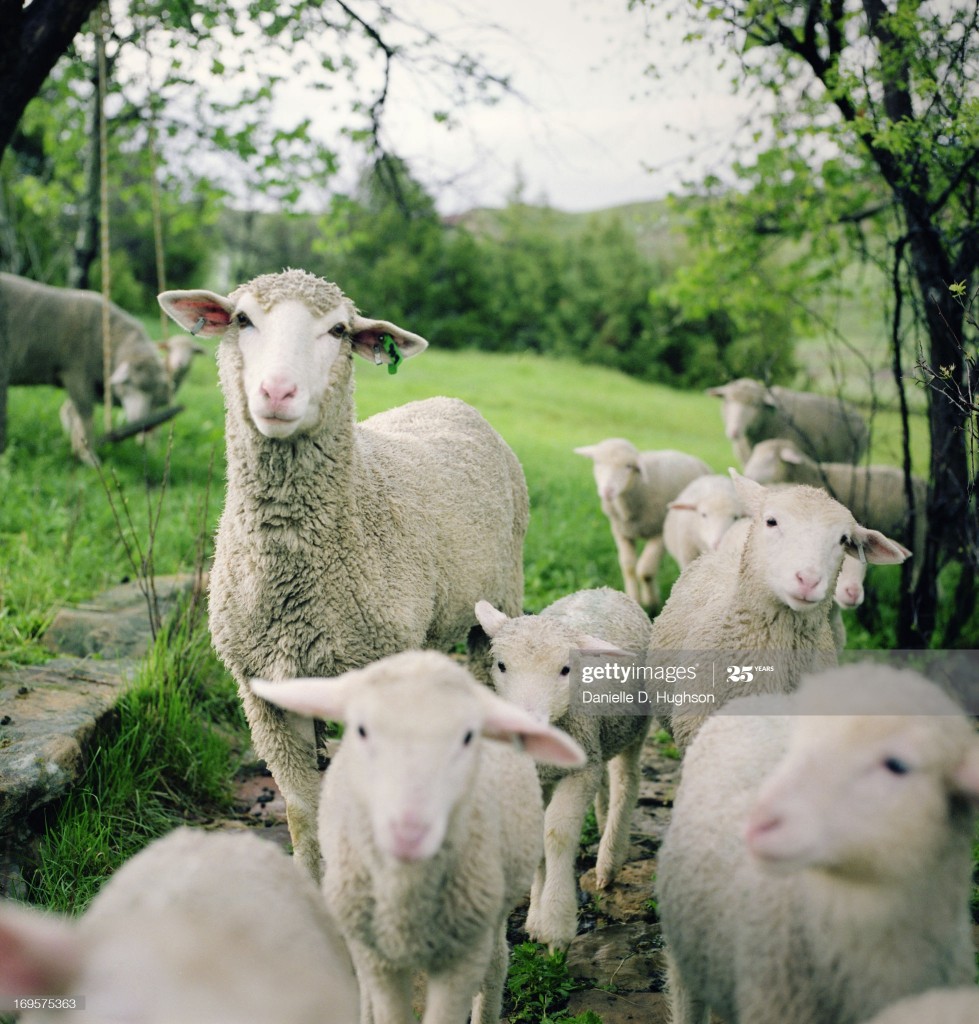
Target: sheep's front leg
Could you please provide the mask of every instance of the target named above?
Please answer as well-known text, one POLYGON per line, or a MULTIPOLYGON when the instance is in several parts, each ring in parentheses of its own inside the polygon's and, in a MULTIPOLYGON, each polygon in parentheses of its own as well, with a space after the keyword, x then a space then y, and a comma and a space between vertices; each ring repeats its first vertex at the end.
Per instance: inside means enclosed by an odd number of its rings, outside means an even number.
POLYGON ((657 608, 661 602, 659 587, 656 579, 662 558, 664 547, 663 536, 648 538, 638 560, 635 570, 638 586, 639 596, 638 601, 645 609, 657 608))
POLYGON ((637 556, 637 546, 634 540, 622 535, 612 524, 612 533, 617 549, 618 559, 623 578, 623 582, 626 594, 638 602, 640 593, 636 570, 637 556))
POLYGON ((609 793, 608 812, 599 847, 596 866, 596 884, 599 889, 604 889, 612 882, 627 858, 631 831, 631 814, 638 796, 641 774, 641 754, 647 730, 633 743, 608 762, 609 793))
POLYGON ((577 931, 577 882, 575 867, 582 825, 588 807, 598 788, 601 766, 589 764, 581 771, 567 776, 559 782, 545 811, 544 842, 544 878, 537 907, 532 904, 528 921, 534 923, 533 931, 528 925, 528 932, 535 940, 547 943, 553 950, 567 948, 577 931))
POLYGON ((505 917, 496 930, 496 940, 481 990, 473 1001, 471 1017, 472 1024, 498 1024, 501 1015, 503 995, 509 960, 509 948, 506 936, 506 921, 505 917))
POLYGON ((708 1024, 709 1020, 708 1006, 700 1000, 693 997, 685 984, 673 958, 667 950, 667 989, 671 1013, 670 1020, 675 1024, 708 1024))
POLYGON ((348 945, 360 988, 360 1024, 417 1024, 412 1009, 412 972, 405 970, 391 970, 385 967, 369 949, 356 940, 350 940, 348 945))
POLYGON ((94 450, 93 429, 91 409, 88 410, 87 417, 79 411, 72 399, 68 397, 59 410, 59 416, 62 426, 69 438, 73 453, 81 462, 94 467, 100 464, 94 450))
POLYGON ((500 1006, 498 1001, 496 1008, 496 1016, 492 1018, 485 1015, 492 1010, 490 1000, 479 997, 487 995, 484 990, 487 961, 495 965, 499 954, 498 943, 498 930, 494 928, 473 945, 462 960, 455 962, 450 969, 429 975, 425 1009, 421 1024, 465 1024, 473 1010, 472 1024, 498 1024, 500 1006))

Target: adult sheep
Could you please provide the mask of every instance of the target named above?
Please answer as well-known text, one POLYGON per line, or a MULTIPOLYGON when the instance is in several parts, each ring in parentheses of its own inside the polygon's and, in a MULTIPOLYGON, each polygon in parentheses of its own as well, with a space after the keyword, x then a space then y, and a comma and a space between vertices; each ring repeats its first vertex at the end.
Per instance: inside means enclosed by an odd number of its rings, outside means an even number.
MULTIPOLYGON (((969 906, 975 802, 979 796, 979 742, 973 726, 953 701, 918 673, 862 663, 808 678, 795 694, 747 697, 709 719, 686 753, 671 823, 658 857, 658 901, 670 962, 670 994, 675 1024, 707 1024, 709 1009, 730 1024, 860 1024, 896 1000, 939 986, 969 985, 976 971, 969 906)), ((936 1022, 945 1018, 928 1015, 896 1019, 936 1022)))
POLYGON ((923 552, 927 527, 925 512, 927 493, 927 481, 913 474, 911 480, 915 512, 914 536, 908 537, 911 511, 905 488, 905 474, 897 467, 885 465, 868 465, 856 466, 839 462, 818 462, 809 457, 796 443, 784 438, 775 438, 758 443, 752 451, 744 469, 744 475, 762 484, 795 483, 821 487, 850 509, 859 521, 866 525, 909 542, 915 552, 923 552))
MULTIPOLYGON (((10 274, 0 273, 0 338, 6 338, 9 348, 9 385, 50 385, 64 388, 68 396, 61 410, 61 420, 77 459, 94 466, 93 406, 104 397, 104 372, 102 326, 103 300, 99 293, 50 286, 10 274)), ((108 304, 112 372, 109 380, 114 400, 122 405, 128 423, 135 423, 146 418, 153 410, 165 407, 189 366, 196 349, 181 341, 167 351, 165 363, 140 322, 113 303, 108 304)))
POLYGON ((295 852, 315 877, 321 872, 316 827, 319 780, 313 725, 255 698, 245 681, 254 676, 275 680, 313 674, 333 676, 410 647, 448 648, 468 636, 476 625, 474 604, 489 593, 513 614, 522 610, 522 547, 530 510, 521 465, 504 441, 473 408, 445 397, 410 403, 355 424, 352 354, 380 364, 419 354, 428 342, 386 321, 363 318, 337 286, 298 269, 258 277, 226 297, 207 291, 172 291, 160 295, 161 305, 183 328, 221 338, 218 354, 220 384, 225 395, 228 481, 210 581, 210 625, 214 646, 239 685, 257 753, 266 761, 284 795, 295 852))
POLYGON ((6 901, 0 904, 0 1013, 14 1008, 14 998, 46 996, 51 1004, 63 998, 67 1006, 31 1009, 20 1018, 24 1024, 58 1024, 68 1018, 81 1024, 264 1024, 282 1020, 294 1024, 357 1024, 359 997, 351 960, 341 937, 313 883, 276 844, 253 833, 221 833, 183 827, 154 842, 128 861, 109 879, 80 919, 72 920, 6 901))
POLYGON ((663 552, 663 527, 669 504, 691 480, 712 472, 702 460, 686 453, 672 450, 639 451, 631 442, 620 438, 610 438, 593 445, 574 448, 575 453, 593 460, 593 472, 602 509, 609 521, 627 595, 647 609, 658 607, 660 595, 656 578, 663 552), (637 543, 644 541, 642 553, 638 554, 637 543))
POLYGON ((734 473, 735 490, 747 514, 745 527, 732 526, 718 550, 700 555, 680 575, 663 610, 653 623, 650 658, 673 661, 677 652, 713 652, 728 665, 745 663, 726 659, 755 654, 771 663, 772 671, 729 672, 716 688, 704 672, 676 687, 669 719, 678 748, 684 748, 709 714, 726 700, 759 692, 786 692, 795 688, 802 673, 837 664, 837 648, 830 621, 838 575, 847 552, 877 563, 901 563, 908 551, 877 531, 863 528, 848 510, 822 490, 803 485, 771 490, 734 473), (726 539, 732 532, 745 533, 742 546, 726 539))
POLYGON ((767 438, 788 437, 795 441, 817 461, 857 462, 868 448, 869 432, 866 422, 855 407, 842 399, 791 390, 778 386, 770 387, 752 378, 741 378, 707 390, 706 394, 723 399, 722 414, 726 435, 731 441, 735 453, 744 466, 754 445, 767 438))

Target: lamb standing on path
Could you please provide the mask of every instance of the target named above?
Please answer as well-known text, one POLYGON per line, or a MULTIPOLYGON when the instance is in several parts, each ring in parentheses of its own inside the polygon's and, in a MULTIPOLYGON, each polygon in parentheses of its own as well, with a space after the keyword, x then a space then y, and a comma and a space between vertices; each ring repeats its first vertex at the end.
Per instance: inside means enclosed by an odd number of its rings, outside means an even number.
POLYGON ((628 856, 631 818, 639 791, 642 747, 652 718, 629 714, 594 714, 570 708, 570 652, 574 649, 644 653, 652 630, 647 614, 630 597, 609 588, 578 591, 550 605, 539 614, 511 618, 483 600, 476 607, 476 615, 491 641, 494 688, 508 701, 567 732, 585 749, 588 763, 574 770, 549 766, 538 767, 545 802, 544 859, 535 876, 526 928, 531 937, 556 949, 568 946, 577 932, 577 891, 575 863, 582 827, 589 805, 598 794, 607 763, 609 776, 609 801, 596 863, 596 883, 599 890, 608 887, 628 856))
POLYGON ((225 396, 228 482, 210 579, 210 627, 215 648, 238 682, 257 753, 266 761, 284 795, 294 850, 315 878, 321 873, 315 817, 320 786, 312 723, 284 713, 254 696, 245 682, 254 675, 274 680, 313 674, 332 676, 401 650, 420 647, 448 648, 467 637, 476 625, 473 605, 485 595, 514 614, 522 610, 522 548, 530 510, 521 465, 503 440, 473 408, 460 401, 443 397, 412 403, 354 423, 352 354, 381 362, 419 354, 428 342, 385 321, 364 319, 336 286, 297 269, 254 279, 227 298, 205 291, 168 292, 159 297, 164 309, 186 329, 223 337, 218 348, 220 381, 225 396))
POLYGON ((709 714, 727 699, 759 692, 788 692, 796 687, 801 673, 837 664, 836 644, 829 620, 844 553, 849 552, 875 563, 903 563, 908 551, 878 532, 860 526, 849 511, 822 490, 804 486, 770 490, 737 474, 732 474, 737 494, 750 519, 743 548, 730 541, 699 557, 681 573, 662 612, 653 623, 650 657, 674 658, 674 652, 718 652, 722 657, 755 654, 769 656, 775 670, 729 677, 717 691, 709 678, 699 677, 676 691, 670 722, 678 748, 685 746, 709 714), (680 699, 689 694, 704 696, 712 701, 687 705, 680 699))
POLYGON ((576 448, 574 453, 593 459, 594 474, 602 509, 608 519, 617 551, 626 593, 646 609, 657 607, 661 601, 656 579, 663 553, 663 528, 668 505, 692 479, 712 472, 706 464, 692 455, 670 450, 640 452, 633 444, 623 439, 611 438, 594 445, 576 448), (637 543, 645 540, 642 554, 637 557, 637 543))
POLYGON ((506 918, 528 890, 542 852, 543 818, 540 788, 533 759, 566 766, 582 764, 585 753, 568 736, 493 694, 458 663, 440 653, 409 651, 336 678, 253 684, 263 697, 299 713, 346 722, 345 736, 324 780, 319 827, 325 857, 324 894, 353 955, 368 1021, 378 1024, 412 1024, 412 982, 418 971, 428 973, 428 987, 423 1024, 466 1024, 471 1009, 473 1024, 498 1024, 508 960, 506 918))
POLYGON ((731 440, 735 454, 744 466, 754 445, 768 438, 790 437, 816 460, 857 463, 867 449, 870 434, 867 425, 857 408, 842 399, 791 390, 778 386, 769 387, 752 378, 740 378, 722 386, 709 388, 706 393, 723 399, 722 414, 726 436, 731 440))
POLYGON ((84 999, 84 1008, 35 1010, 20 1018, 24 1024, 63 1024, 67 1019, 82 1024, 266 1024, 282 1020, 294 1024, 357 1024, 359 998, 351 961, 337 929, 310 879, 277 845, 252 833, 223 833, 180 827, 137 854, 113 875, 78 921, 7 903, 0 910, 0 1012, 10 1009, 14 997, 41 996, 84 999))
POLYGON ((795 694, 743 698, 709 719, 686 752, 670 825, 658 858, 657 885, 663 930, 669 952, 671 1000, 674 1024, 707 1024, 709 1009, 732 1024, 859 1024, 896 1000, 933 987, 970 984, 975 970, 969 903, 972 873, 971 845, 979 787, 979 737, 956 703, 917 673, 862 663, 808 678, 795 694))

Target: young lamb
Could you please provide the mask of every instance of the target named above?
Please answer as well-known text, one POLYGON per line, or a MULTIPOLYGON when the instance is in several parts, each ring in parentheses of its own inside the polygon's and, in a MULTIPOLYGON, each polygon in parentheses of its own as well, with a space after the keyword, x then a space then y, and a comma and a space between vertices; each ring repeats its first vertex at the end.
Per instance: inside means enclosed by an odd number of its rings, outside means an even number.
POLYGON ((759 381, 749 378, 741 378, 720 386, 707 389, 707 395, 723 398, 722 415, 726 435, 731 441, 735 453, 744 466, 754 445, 767 438, 790 437, 816 460, 856 463, 866 451, 869 440, 869 430, 863 417, 853 405, 841 399, 791 390, 778 386, 769 387, 759 381))
POLYGON ((726 700, 760 691, 779 692, 794 690, 802 672, 836 665, 837 650, 829 620, 838 576, 846 552, 876 563, 901 563, 908 551, 879 532, 861 527, 850 512, 822 490, 804 486, 770 490, 731 471, 736 491, 749 520, 742 550, 732 542, 699 557, 682 572, 652 629, 651 657, 663 659, 679 651, 771 655, 775 671, 757 672, 750 678, 728 678, 720 691, 701 675, 675 692, 669 719, 678 748, 685 746, 710 712, 726 700))
POLYGON ((129 1024, 173 1024, 178 1021, 212 1024, 266 1024, 275 1020, 299 1024, 357 1024, 359 997, 350 957, 312 882, 277 845, 249 833, 220 833, 182 827, 148 847, 118 869, 77 922, 7 902, 0 910, 0 1011, 12 1009, 15 997, 42 996, 84 1000, 84 1008, 30 1011, 19 1018, 25 1024, 125 1021, 129 1024))
POLYGON ((669 503, 663 527, 663 537, 665 548, 682 569, 701 554, 717 548, 725 534, 743 514, 743 509, 735 491, 732 479, 728 475, 713 474, 699 477, 686 486, 674 500, 669 503))
POLYGON ((429 976, 423 1024, 465 1024, 471 1007, 473 1024, 498 1024, 508 959, 505 920, 529 888, 542 851, 543 809, 533 758, 567 767, 584 763, 584 753, 568 736, 492 693, 459 664, 441 653, 412 651, 388 657, 337 678, 253 684, 262 697, 298 713, 346 722, 345 737, 325 777, 320 815, 320 836, 325 858, 324 895, 351 950, 369 1019, 375 1024, 412 1024, 412 977, 423 970, 429 976))
POLYGON ((226 405, 227 491, 210 578, 210 629, 217 652, 238 682, 255 745, 284 793, 295 852, 315 877, 321 872, 315 816, 320 785, 312 723, 285 714, 254 696, 245 681, 254 675, 274 680, 313 674, 334 675, 398 651, 420 647, 449 648, 474 630, 474 602, 487 595, 514 614, 521 609, 523 589, 522 548, 530 511, 521 464, 503 440, 471 406, 447 397, 414 402, 355 423, 352 354, 384 364, 419 354, 428 342, 386 321, 364 319, 337 286, 298 269, 257 278, 226 297, 203 291, 163 293, 160 304, 182 326, 203 335, 222 335, 217 358, 226 405))
POLYGON ((503 698, 572 735, 589 757, 584 767, 572 770, 548 766, 539 767, 545 802, 544 859, 535 876, 526 927, 531 937, 555 948, 567 947, 577 931, 577 889, 575 863, 583 822, 589 805, 598 793, 606 763, 609 771, 609 804, 597 858, 596 882, 599 889, 608 887, 629 854, 630 820, 639 791, 642 748, 651 718, 629 714, 593 714, 570 709, 569 655, 572 649, 645 652, 649 644, 650 622, 642 608, 625 594, 608 588, 579 591, 550 605, 539 614, 511 618, 484 600, 476 605, 477 618, 491 640, 494 687, 503 698))
POLYGON ((911 542, 913 550, 921 552, 925 544, 927 484, 920 476, 912 476, 915 512, 914 538, 907 538, 910 513, 905 491, 905 476, 900 468, 883 465, 857 466, 839 462, 817 462, 810 458, 794 443, 781 438, 760 442, 753 450, 744 470, 745 475, 763 484, 786 483, 800 483, 823 488, 850 509, 858 520, 873 528, 911 542))
POLYGON ((659 907, 670 959, 669 982, 674 1024, 707 1024, 709 1009, 731 1024, 858 1024, 898 999, 938 986, 969 985, 975 970, 969 907, 974 803, 979 797, 979 740, 971 723, 942 691, 918 673, 860 663, 808 678, 795 694, 754 696, 734 702, 706 723, 686 753, 670 826, 658 857, 657 880, 659 907))
POLYGON ((627 595, 648 609, 660 604, 660 596, 656 578, 663 552, 663 527, 668 505, 692 479, 711 473, 710 468, 700 460, 685 453, 669 450, 641 452, 627 440, 611 438, 594 445, 575 448, 575 453, 593 459, 595 479, 603 511, 609 520, 627 595), (642 553, 637 558, 637 543, 640 539, 646 541, 642 553))
MULTIPOLYGON (((86 464, 95 465, 93 422, 94 403, 103 399, 104 387, 102 332, 103 297, 94 292, 53 287, 10 274, 0 273, 0 337, 6 337, 10 346, 9 385, 53 385, 63 387, 68 395, 59 415, 76 457, 86 464)), ((110 333, 113 370, 110 381, 115 401, 122 405, 127 422, 133 423, 145 418, 155 409, 167 406, 194 353, 179 345, 166 355, 176 373, 171 387, 168 370, 140 322, 110 302, 110 333)))
POLYGON ((956 988, 936 988, 924 994, 904 999, 883 1011, 865 1024, 975 1024, 979 1019, 979 988, 970 985, 956 988))

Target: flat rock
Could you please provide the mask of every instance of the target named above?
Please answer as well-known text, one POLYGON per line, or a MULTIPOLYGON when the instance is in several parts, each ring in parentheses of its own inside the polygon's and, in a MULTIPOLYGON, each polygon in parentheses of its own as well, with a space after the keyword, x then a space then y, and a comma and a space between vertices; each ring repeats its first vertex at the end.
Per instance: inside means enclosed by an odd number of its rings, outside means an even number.
POLYGON ((593 989, 573 993, 569 1001, 568 1010, 570 1015, 578 1015, 590 1011, 598 1015, 604 1024, 669 1024, 668 1000, 662 993, 644 992, 621 994, 593 989))
POLYGON ((665 967, 659 925, 645 922, 632 922, 613 925, 577 936, 569 946, 566 963, 572 976, 595 987, 628 992, 643 992, 661 988, 665 967))
POLYGON ((121 689, 129 683, 136 668, 132 662, 105 662, 61 657, 43 665, 0 671, 0 836, 20 824, 25 816, 43 804, 62 796, 80 775, 88 748, 101 721, 111 710, 121 689))

